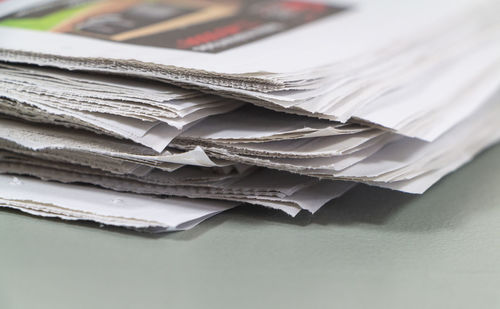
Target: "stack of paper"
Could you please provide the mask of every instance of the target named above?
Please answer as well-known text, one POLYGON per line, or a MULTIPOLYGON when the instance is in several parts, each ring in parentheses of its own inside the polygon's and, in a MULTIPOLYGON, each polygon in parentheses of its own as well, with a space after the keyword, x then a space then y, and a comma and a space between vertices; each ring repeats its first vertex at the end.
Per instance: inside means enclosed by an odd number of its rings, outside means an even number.
POLYGON ((359 183, 421 194, 448 173, 466 163, 480 151, 500 140, 500 95, 495 95, 500 89, 500 23, 497 16, 500 5, 496 0, 379 1, 357 0, 328 1, 254 0, 179 1, 171 0, 37 0, 23 1, 5 0, 0 3, 0 107, 0 171, 1 175, 0 204, 39 215, 85 220, 155 231, 186 229, 219 212, 243 202, 278 209, 294 216, 302 210, 313 212, 359 183))

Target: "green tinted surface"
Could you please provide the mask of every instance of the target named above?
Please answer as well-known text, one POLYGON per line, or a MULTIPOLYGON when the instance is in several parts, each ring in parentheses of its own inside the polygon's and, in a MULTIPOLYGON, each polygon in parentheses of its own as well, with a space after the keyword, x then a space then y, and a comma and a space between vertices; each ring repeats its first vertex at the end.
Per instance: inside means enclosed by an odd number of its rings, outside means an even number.
POLYGON ((500 308, 500 145, 484 153, 471 163, 445 179, 424 195, 415 197, 399 193, 361 186, 328 206, 313 217, 302 215, 296 221, 274 211, 249 206, 241 207, 218 216, 190 231, 157 236, 143 235, 116 229, 104 229, 89 223, 65 223, 58 220, 41 219, 13 211, 0 211, 0 308, 281 308, 500 308))
POLYGON ((15 18, 0 20, 0 26, 4 26, 20 28, 35 30, 47 31, 81 11, 89 7, 89 4, 85 4, 83 5, 79 5, 71 8, 59 10, 59 11, 40 17, 36 18, 15 18))

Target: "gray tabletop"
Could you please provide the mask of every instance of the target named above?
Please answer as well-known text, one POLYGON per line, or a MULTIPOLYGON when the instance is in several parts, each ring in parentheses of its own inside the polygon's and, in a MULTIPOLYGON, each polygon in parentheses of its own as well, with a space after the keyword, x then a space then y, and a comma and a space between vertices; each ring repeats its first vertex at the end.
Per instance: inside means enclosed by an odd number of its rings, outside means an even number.
POLYGON ((155 236, 139 234, 118 229, 104 229, 90 223, 67 223, 57 220, 41 219, 9 210, 0 211, 0 308, 202 308, 500 308, 500 145, 480 155, 477 159, 442 181, 423 196, 412 196, 390 191, 361 186, 327 206, 314 216, 301 215, 296 221, 269 209, 244 206, 215 217, 190 231, 155 236))

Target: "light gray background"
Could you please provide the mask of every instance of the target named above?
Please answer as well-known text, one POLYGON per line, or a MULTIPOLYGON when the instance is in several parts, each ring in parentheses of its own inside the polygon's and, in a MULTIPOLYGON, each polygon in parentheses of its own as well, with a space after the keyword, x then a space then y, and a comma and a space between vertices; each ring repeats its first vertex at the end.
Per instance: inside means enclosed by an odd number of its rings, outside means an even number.
POLYGON ((474 161, 442 181, 423 196, 414 196, 362 186, 330 204, 313 217, 303 215, 294 220, 271 210, 246 206, 221 214, 190 231, 157 236, 143 235, 118 229, 103 229, 91 223, 65 223, 58 220, 41 219, 9 210, 0 211, 0 308, 177 308, 456 308, 500 308, 500 145, 482 154, 474 161))

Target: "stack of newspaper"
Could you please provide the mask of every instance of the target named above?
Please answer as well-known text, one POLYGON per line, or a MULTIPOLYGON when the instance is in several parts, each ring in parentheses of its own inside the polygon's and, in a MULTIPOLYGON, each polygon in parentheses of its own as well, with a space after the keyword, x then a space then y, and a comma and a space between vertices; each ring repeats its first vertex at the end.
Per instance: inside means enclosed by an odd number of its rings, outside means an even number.
POLYGON ((500 40, 499 2, 495 0, 424 0, 417 1, 377 0, 300 1, 284 0, 4 0, 0 2, 0 156, 0 205, 42 216, 53 216, 71 220, 89 220, 111 225, 156 231, 188 229, 213 215, 244 202, 274 208, 293 216, 303 210, 313 212, 359 183, 411 193, 423 193, 437 181, 470 160, 476 154, 500 140, 500 40))

